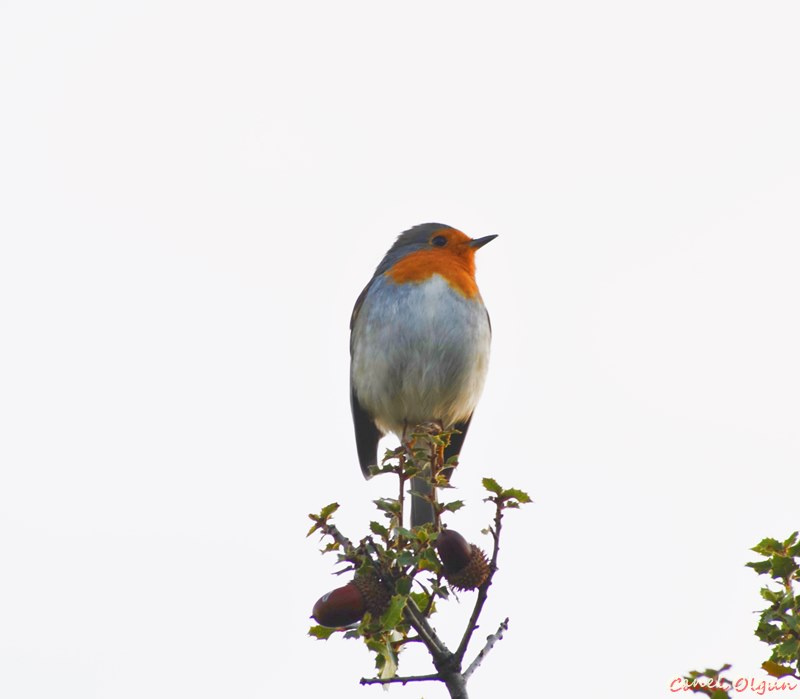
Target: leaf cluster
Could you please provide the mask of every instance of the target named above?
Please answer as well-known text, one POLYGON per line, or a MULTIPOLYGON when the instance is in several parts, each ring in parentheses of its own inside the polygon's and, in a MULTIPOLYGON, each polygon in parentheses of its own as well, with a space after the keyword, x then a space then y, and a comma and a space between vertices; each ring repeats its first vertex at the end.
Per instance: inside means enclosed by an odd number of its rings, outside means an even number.
MULTIPOLYGON (((745 564, 758 574, 768 576, 771 581, 760 590, 761 597, 769 603, 768 607, 761 611, 755 633, 757 637, 771 648, 770 658, 762 663, 762 668, 771 676, 776 678, 791 677, 800 680, 800 599, 797 592, 797 585, 800 580, 800 548, 799 533, 795 532, 783 541, 772 538, 765 538, 750 550, 760 555, 761 559, 745 564)), ((684 679, 693 691, 703 693, 714 699, 730 699, 731 692, 741 690, 720 674, 731 668, 728 664, 717 670, 691 671, 684 679)))
MULTIPOLYGON (((397 497, 383 497, 374 501, 378 516, 369 523, 369 532, 355 544, 340 532, 332 520, 339 503, 328 504, 317 514, 309 514, 313 524, 307 535, 320 532, 325 543, 321 553, 335 553, 339 568, 335 574, 369 575, 384 588, 390 601, 379 616, 367 611, 357 625, 339 629, 313 625, 308 633, 314 638, 325 640, 338 633, 345 639, 361 639, 374 655, 379 677, 388 681, 397 671, 399 650, 407 643, 423 642, 433 656, 443 662, 449 652, 426 621, 437 611, 437 603, 451 598, 453 592, 444 578, 442 564, 434 548, 441 517, 456 512, 465 505, 461 500, 439 503, 434 493, 449 486, 449 472, 458 465, 455 460, 444 461, 443 454, 451 432, 426 432, 412 434, 407 447, 387 452, 380 466, 373 471, 374 475, 394 475, 398 480, 397 497), (411 529, 404 526, 405 487, 410 478, 427 477, 432 487, 431 503, 434 509, 435 523, 411 529)), ((495 528, 487 530, 495 534, 503 511, 532 501, 527 494, 517 489, 504 489, 492 479, 486 478, 482 481, 489 495, 486 500, 495 504, 495 528)), ((492 571, 484 586, 491 584, 492 571)))
POLYGON ((729 692, 733 685, 731 681, 722 674, 731 669, 731 664, 726 664, 718 669, 713 669, 709 668, 702 671, 698 671, 694 670, 690 672, 683 678, 689 688, 695 693, 699 693, 704 694, 711 699, 729 699, 729 692))
POLYGON ((771 675, 777 677, 792 676, 800 679, 800 601, 795 587, 800 580, 800 544, 798 540, 798 532, 794 532, 790 537, 782 541, 767 537, 751 549, 763 558, 746 564, 760 575, 765 575, 771 578, 772 585, 767 585, 760 590, 761 597, 770 604, 761 612, 755 632, 758 638, 772 648, 770 658, 761 666, 771 675))

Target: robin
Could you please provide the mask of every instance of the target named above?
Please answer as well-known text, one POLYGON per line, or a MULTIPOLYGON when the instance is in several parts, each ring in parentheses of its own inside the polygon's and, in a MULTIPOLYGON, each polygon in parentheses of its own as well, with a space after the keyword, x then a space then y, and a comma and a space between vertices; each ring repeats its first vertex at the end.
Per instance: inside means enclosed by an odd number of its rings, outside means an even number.
MULTIPOLYGON (((356 301, 351 320, 351 403, 359 461, 365 478, 370 478, 370 467, 378 463, 378 442, 389 431, 404 440, 406 430, 427 422, 437 423, 445 430, 456 429, 444 454, 446 459, 459 454, 475 408, 483 388, 489 360, 491 332, 490 320, 475 281, 475 252, 497 236, 491 235, 474 239, 453 228, 439 223, 424 223, 401 233, 356 301)), ((418 526, 434 520, 431 504, 420 498, 412 497, 411 526, 418 526)), ((425 479, 416 478, 411 487, 418 492, 430 492, 430 485, 425 479)))

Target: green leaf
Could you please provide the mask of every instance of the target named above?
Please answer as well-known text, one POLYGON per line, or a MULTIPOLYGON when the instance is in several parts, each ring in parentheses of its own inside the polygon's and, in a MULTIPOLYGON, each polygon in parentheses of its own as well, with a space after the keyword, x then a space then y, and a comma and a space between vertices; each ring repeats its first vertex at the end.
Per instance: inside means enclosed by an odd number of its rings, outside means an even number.
POLYGON ((399 566, 404 567, 414 565, 416 561, 416 557, 412 552, 407 550, 403 550, 398 554, 396 558, 396 562, 399 566))
POLYGON ((323 508, 320 513, 320 518, 327 519, 340 507, 339 503, 333 502, 323 508))
POLYGON ((778 645, 774 650, 773 655, 791 662, 795 662, 800 654, 800 640, 793 638, 778 645))
POLYGON ((532 502, 532 501, 529 495, 523 491, 515 488, 510 488, 512 489, 507 489, 502 492, 502 496, 505 498, 511 498, 516 499, 519 503, 526 504, 532 502))
POLYGON ((381 617, 381 624, 384 629, 389 630, 393 630, 398 624, 402 618, 404 609, 408 598, 404 595, 397 594, 393 596, 388 608, 381 617))
POLYGON ((411 592, 412 580, 407 577, 401 577, 395 584, 395 588, 398 594, 407 596, 411 592))
POLYGON ((373 501, 378 509, 393 514, 398 514, 400 510, 400 505, 399 500, 387 498, 381 498, 373 501))
POLYGON ((383 679, 388 679, 396 675, 397 665, 397 657, 389 644, 378 640, 368 639, 366 642, 367 646, 376 653, 376 668, 380 671, 379 676, 383 679))
POLYGON ((443 508, 445 511, 454 512, 464 507, 464 502, 460 500, 456 500, 443 505, 443 508))
MULTIPOLYGON (((422 611, 424 611, 429 603, 429 598, 427 594, 423 592, 411 592, 409 596, 416 606, 422 611)), ((435 606, 432 609, 432 613, 434 612, 435 606)))
POLYGON ((780 542, 772 538, 765 538, 750 550, 766 556, 770 556, 778 552, 782 551, 782 546, 780 542))
POLYGON ((425 526, 421 526, 416 528, 411 535, 419 542, 425 544, 431 540, 431 536, 429 527, 425 526))
POLYGON ((408 479, 413 477, 419 475, 423 468, 414 463, 408 463, 403 472, 404 477, 408 479))
POLYGON ((786 627, 796 635, 800 636, 800 621, 796 615, 792 614, 786 614, 782 617, 786 627))
POLYGON ((779 642, 783 636, 782 631, 775 625, 764 620, 763 614, 762 619, 758 624, 755 631, 755 635, 761 640, 769 645, 773 645, 779 642))
POLYGON ((388 538, 389 534, 388 529, 382 525, 374 521, 370 521, 370 530, 375 534, 380 536, 384 538, 388 538))
POLYGON ((440 564, 432 548, 428 548, 422 552, 422 553, 419 557, 417 564, 420 570, 425 570, 438 571, 440 564))
POLYGON ((308 635, 309 635, 319 640, 327 640, 331 635, 338 630, 334 628, 330 628, 319 625, 316 625, 309 628, 308 635))
POLYGON ((501 486, 492 478, 482 478, 482 484, 485 489, 496 494, 498 496, 502 494, 503 490, 501 486))
POLYGON ((770 573, 769 572, 771 569, 771 564, 769 560, 764 561, 752 562, 746 564, 746 567, 751 567, 758 575, 770 573))
POLYGON ((785 579, 790 577, 798 568, 797 563, 791 558, 780 555, 776 555, 771 558, 772 571, 772 577, 776 579, 785 579))

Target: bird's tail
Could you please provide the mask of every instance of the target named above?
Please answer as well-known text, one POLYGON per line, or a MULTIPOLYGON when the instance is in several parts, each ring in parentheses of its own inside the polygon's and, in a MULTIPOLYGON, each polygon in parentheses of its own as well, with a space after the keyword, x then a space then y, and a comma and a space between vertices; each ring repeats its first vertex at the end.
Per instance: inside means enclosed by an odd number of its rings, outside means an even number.
MULTIPOLYGON (((434 522, 434 510, 431 502, 416 495, 412 495, 411 500, 411 527, 418 527, 424 524, 434 522)), ((412 490, 424 495, 429 495, 433 490, 430 480, 430 468, 428 467, 421 476, 413 477, 411 483, 412 490)))

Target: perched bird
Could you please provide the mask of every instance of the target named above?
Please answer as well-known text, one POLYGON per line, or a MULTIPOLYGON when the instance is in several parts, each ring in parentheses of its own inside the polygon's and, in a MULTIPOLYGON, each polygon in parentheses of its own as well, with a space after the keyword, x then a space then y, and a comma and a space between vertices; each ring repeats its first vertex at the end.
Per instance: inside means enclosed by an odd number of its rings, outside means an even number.
MULTIPOLYGON (((483 388, 489 360, 491 331, 490 321, 475 280, 475 251, 498 236, 490 235, 473 240, 457 229, 438 223, 424 223, 401 233, 356 301, 351 320, 351 403, 359 461, 365 477, 370 478, 370 467, 378 462, 378 442, 388 431, 403 439, 405 431, 425 422, 439 422, 443 429, 456 429, 444 458, 459 454, 475 408, 483 388)), ((411 526, 434 521, 431 504, 415 496, 412 500, 411 526)), ((418 492, 430 492, 430 485, 418 477, 411 485, 418 492)))

